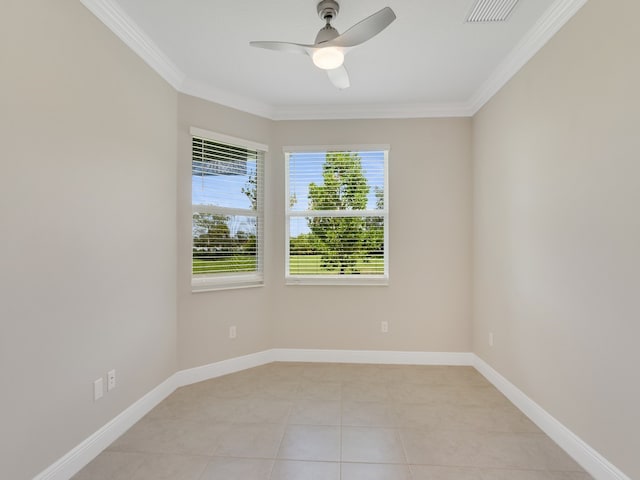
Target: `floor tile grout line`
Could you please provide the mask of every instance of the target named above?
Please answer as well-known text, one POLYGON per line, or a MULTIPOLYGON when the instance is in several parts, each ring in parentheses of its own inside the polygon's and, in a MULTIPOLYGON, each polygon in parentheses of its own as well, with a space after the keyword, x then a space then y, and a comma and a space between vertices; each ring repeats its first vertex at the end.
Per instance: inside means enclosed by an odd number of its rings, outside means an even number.
MULTIPOLYGON (((279 443, 275 453, 273 463, 268 478, 270 479, 272 478, 274 469, 275 469, 276 463, 279 459, 279 454, 283 444, 285 436, 286 436, 289 424, 288 420, 289 420, 293 408, 293 404, 289 406, 289 411, 286 417, 284 424, 284 429, 279 443)), ((300 390, 300 384, 297 385, 296 391, 300 390)))
MULTIPOLYGON (((269 477, 273 476, 275 465, 279 461, 278 454, 282 446, 287 430, 291 424, 290 422, 296 403, 299 399, 295 392, 299 392, 301 388, 300 377, 298 377, 296 386, 293 395, 285 390, 278 390, 277 386, 271 389, 264 398, 259 395, 256 388, 250 388, 246 384, 242 388, 243 382, 236 382, 241 386, 237 389, 247 391, 239 397, 221 397, 228 398, 232 401, 239 398, 244 401, 260 403, 265 398, 275 401, 281 401, 287 404, 286 413, 279 421, 273 421, 277 414, 271 417, 269 411, 278 411, 278 409, 267 408, 257 415, 264 415, 269 421, 257 421, 248 423, 255 424, 278 425, 283 430, 274 455, 269 473, 269 477)), ((548 438, 543 432, 515 431, 506 428, 499 430, 493 430, 494 427, 476 429, 471 427, 459 429, 453 428, 429 428, 425 426, 416 428, 405 424, 394 417, 392 426, 375 424, 367 425, 348 425, 352 427, 367 429, 393 429, 401 445, 404 463, 412 476, 415 470, 412 466, 430 465, 420 462, 427 459, 416 458, 417 462, 413 464, 409 463, 408 447, 405 438, 404 432, 408 430, 419 430, 435 432, 449 431, 454 432, 458 435, 463 435, 470 433, 493 436, 508 435, 516 435, 521 437, 548 438)), ((343 466, 350 463, 359 463, 374 464, 381 463, 386 464, 386 462, 345 462, 343 455, 343 441, 345 426, 345 386, 351 381, 356 380, 357 369, 351 370, 347 372, 344 366, 331 370, 332 369, 320 370, 316 376, 315 381, 338 383, 339 387, 338 393, 339 407, 339 440, 338 444, 339 452, 339 471, 341 478, 343 474, 343 466)), ((502 470, 543 471, 547 473, 559 471, 570 471, 560 468, 551 468, 558 465, 551 460, 550 454, 540 451, 542 461, 537 468, 523 468, 523 464, 514 468, 510 468, 505 465, 496 466, 494 469, 502 470)), ((213 459, 222 457, 246 459, 269 459, 262 457, 230 456, 199 454, 184 452, 177 453, 173 450, 169 455, 180 456, 195 456, 208 458, 209 464, 213 459)), ((144 456, 164 455, 162 453, 118 448, 109 450, 118 453, 138 453, 144 456)), ((281 379, 283 384, 292 381, 290 377, 279 376, 275 379, 267 379, 265 383, 278 383, 281 379)), ((374 383, 379 386, 380 382, 371 382, 371 375, 376 373, 372 371, 362 377, 363 384, 374 383)), ((393 411, 394 415, 403 407, 403 403, 394 402, 393 398, 389 398, 390 404, 398 406, 393 411)), ((356 401, 363 400, 357 395, 366 396, 366 387, 360 392, 355 391, 355 397, 351 400, 356 401)), ((173 410, 169 408, 168 413, 170 418, 176 419, 181 417, 173 410)), ((459 405, 462 411, 476 408, 478 405, 459 405)), ((467 390, 458 384, 459 380, 450 382, 456 389, 467 390)), ((391 380, 387 379, 384 383, 385 388, 388 392, 391 388, 390 384, 391 380)), ((320 462, 335 463, 330 461, 310 460, 295 460, 302 462, 320 462)), ((234 421, 230 424, 232 428, 247 423, 234 421)), ((313 369, 309 367, 310 373, 307 380, 314 381, 313 369)), ((193 423, 199 423, 197 419, 181 418, 182 420, 193 423)), ((215 449, 225 441, 221 438, 217 438, 215 449)), ((474 468, 480 470, 484 468, 465 465, 457 468, 474 468)), ((477 392, 481 395, 478 400, 485 401, 484 392, 477 392)), ((387 402, 376 401, 363 403, 379 403, 386 406, 387 402)), ((445 463, 442 467, 453 468, 451 464, 445 463)), ((423 387, 434 388, 434 385, 423 385, 423 387)), ((582 470, 572 470, 570 472, 585 472, 582 470)), ((251 382, 252 377, 248 377, 248 381, 251 382)), ((414 378, 414 384, 419 385, 414 378)), ((470 387, 477 387, 473 383, 470 387)), ((491 404, 484 405, 489 408, 491 404)))

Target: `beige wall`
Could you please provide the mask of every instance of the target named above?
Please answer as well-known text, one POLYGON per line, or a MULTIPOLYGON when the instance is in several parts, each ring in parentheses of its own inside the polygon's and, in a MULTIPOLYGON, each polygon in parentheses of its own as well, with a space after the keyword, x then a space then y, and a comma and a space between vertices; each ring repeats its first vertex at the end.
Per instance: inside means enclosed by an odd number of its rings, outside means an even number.
POLYGON ((554 416, 632 478, 640 478, 639 379, 640 293, 640 136, 638 132, 640 65, 637 48, 640 43, 640 31, 635 20, 640 14, 640 4, 635 0, 591 0, 473 120, 474 188, 474 351, 554 416), (488 332, 494 332, 495 346, 488 347, 488 332))
POLYGON ((0 477, 31 478, 176 371, 274 347, 381 350, 474 351, 630 476, 639 478, 637 420, 638 313, 640 224, 636 210, 640 201, 637 122, 640 74, 636 52, 640 31, 632 22, 640 13, 638 2, 593 0, 473 119, 436 119, 274 122, 175 92, 75 0, 40 1, 5 4, 0 22, 2 70, 0 94, 0 219, 3 231, 0 253, 0 420, 0 477), (284 145, 375 144, 390 143, 390 286, 384 287, 284 286, 284 145), (266 286, 259 288, 192 294, 190 288, 190 125, 271 145, 266 172, 266 286), (91 382, 113 367, 118 370, 118 388, 94 404, 91 382), (238 339, 227 340, 227 328, 238 325, 238 339), (391 322, 389 334, 378 333, 382 318, 391 322), (488 348, 488 332, 495 334, 495 347, 488 348))
POLYGON ((176 93, 76 0, 3 2, 0 23, 0 224, 0 478, 15 480, 32 478, 173 373, 176 367, 175 218, 176 93), (116 368, 119 386, 98 402, 93 401, 93 380, 116 368))
POLYGON ((178 281, 179 303, 179 363, 181 368, 188 368, 274 347, 340 349, 427 351, 470 351, 470 232, 471 216, 470 119, 286 122, 273 122, 184 95, 179 96, 179 270, 178 281), (284 166, 283 145, 326 145, 330 144, 390 144, 390 263, 391 281, 389 287, 284 286, 284 166), (271 145, 265 173, 266 180, 265 287, 252 289, 190 293, 190 125, 271 145), (227 339, 228 326, 238 325, 238 339, 227 339), (390 320, 390 333, 380 334, 381 319, 390 320))
MULTIPOLYGON (((266 287, 191 293, 191 138, 189 130, 192 126, 269 145, 274 122, 193 97, 180 94, 178 104, 178 272, 177 281, 179 322, 178 335, 179 368, 185 369, 268 349, 271 345, 270 310, 270 284, 266 287), (228 330, 230 325, 236 325, 238 334, 235 340, 228 339, 228 330)), ((267 226, 272 223, 275 213, 271 207, 268 196, 271 190, 270 175, 268 170, 265 185, 265 218, 267 226)), ((273 244, 268 230, 265 235, 266 270, 270 269, 270 254, 273 244)))
POLYGON ((470 119, 417 119, 413 120, 297 121, 276 123, 271 171, 272 204, 278 214, 274 216, 271 230, 273 262, 267 278, 273 289, 273 341, 275 347, 292 348, 470 352, 470 277, 471 257, 470 230, 471 206, 470 119), (284 286, 284 211, 285 203, 283 146, 324 145, 375 144, 390 144, 389 160, 390 284, 384 287, 284 286), (389 320, 389 334, 380 333, 380 320, 389 320))

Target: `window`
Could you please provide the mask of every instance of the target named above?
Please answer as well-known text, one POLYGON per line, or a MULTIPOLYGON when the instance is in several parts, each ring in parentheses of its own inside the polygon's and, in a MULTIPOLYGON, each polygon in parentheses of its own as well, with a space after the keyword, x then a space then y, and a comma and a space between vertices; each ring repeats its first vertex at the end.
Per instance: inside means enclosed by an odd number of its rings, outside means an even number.
POLYGON ((344 284, 367 285, 386 284, 388 280, 388 146, 373 146, 369 147, 315 147, 309 148, 285 147, 286 175, 286 279, 288 284, 344 284))
POLYGON ((264 158, 267 146, 191 127, 192 145, 192 290, 197 291, 263 285, 263 232, 264 226, 263 203, 263 182, 264 158))

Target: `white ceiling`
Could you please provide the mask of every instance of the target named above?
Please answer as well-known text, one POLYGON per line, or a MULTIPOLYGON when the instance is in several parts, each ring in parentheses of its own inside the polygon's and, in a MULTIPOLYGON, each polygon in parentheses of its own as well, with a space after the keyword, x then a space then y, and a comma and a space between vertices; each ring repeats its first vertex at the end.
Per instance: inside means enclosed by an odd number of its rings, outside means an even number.
POLYGON ((464 21, 476 0, 339 0, 340 12, 333 25, 341 32, 387 5, 395 11, 397 18, 385 31, 347 54, 345 65, 351 77, 351 88, 339 91, 328 80, 325 72, 316 68, 308 57, 249 47, 250 40, 271 40, 312 43, 323 24, 316 12, 316 0, 80 0, 178 90, 239 109, 274 119, 297 118, 362 118, 473 115, 587 0, 520 0, 506 22, 473 24, 464 21))

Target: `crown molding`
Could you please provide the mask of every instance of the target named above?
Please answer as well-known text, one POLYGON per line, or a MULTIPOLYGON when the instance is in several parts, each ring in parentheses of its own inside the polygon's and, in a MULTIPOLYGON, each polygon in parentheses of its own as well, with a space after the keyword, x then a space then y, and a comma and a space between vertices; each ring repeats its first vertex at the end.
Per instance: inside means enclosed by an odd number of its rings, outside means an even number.
POLYGON ((255 115, 273 120, 275 115, 275 109, 266 103, 226 91, 209 84, 195 80, 191 78, 185 78, 181 86, 178 90, 182 93, 206 100, 231 108, 255 115))
POLYGON ((441 104, 431 103, 416 103, 412 104, 364 104, 342 105, 305 105, 275 108, 273 120, 323 120, 346 119, 382 119, 461 117, 468 117, 472 115, 469 106, 465 103, 445 103, 441 104))
POLYGON ((344 119, 378 119, 472 117, 541 49, 588 0, 558 0, 552 5, 491 75, 466 102, 447 103, 379 104, 276 106, 227 91, 186 76, 119 6, 114 0, 79 0, 89 10, 177 91, 272 120, 321 120, 344 119))
POLYGON ((556 0, 551 6, 514 48, 468 101, 468 105, 472 116, 476 114, 508 81, 520 71, 524 66, 589 0, 556 0))
POLYGON ((160 49, 116 3, 110 0, 80 0, 80 2, 102 22, 154 70, 175 89, 179 91, 186 76, 160 49))

